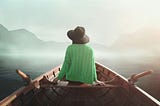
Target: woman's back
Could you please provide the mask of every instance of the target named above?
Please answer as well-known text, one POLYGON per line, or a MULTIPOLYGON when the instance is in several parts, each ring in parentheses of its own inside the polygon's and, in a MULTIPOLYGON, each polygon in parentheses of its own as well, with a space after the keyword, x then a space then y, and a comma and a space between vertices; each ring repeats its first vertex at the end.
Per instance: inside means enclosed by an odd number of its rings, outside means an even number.
POLYGON ((85 29, 82 27, 77 26, 74 30, 70 30, 66 33, 70 40, 71 39, 73 44, 69 46, 68 47, 66 51, 65 58, 62 68, 59 75, 58 74, 58 79, 61 80, 66 74, 66 79, 72 81, 77 81, 85 83, 89 83, 91 84, 95 81, 97 81, 97 78, 95 65, 94 56, 92 48, 85 44, 89 42, 89 38, 85 33, 85 29))
POLYGON ((92 83, 94 81, 95 75, 95 70, 96 72, 95 68, 94 57, 92 48, 85 44, 74 44, 70 45, 67 49, 69 58, 68 56, 67 58, 70 60, 70 65, 67 73, 66 74, 66 79, 74 81, 79 81, 88 83, 92 83))

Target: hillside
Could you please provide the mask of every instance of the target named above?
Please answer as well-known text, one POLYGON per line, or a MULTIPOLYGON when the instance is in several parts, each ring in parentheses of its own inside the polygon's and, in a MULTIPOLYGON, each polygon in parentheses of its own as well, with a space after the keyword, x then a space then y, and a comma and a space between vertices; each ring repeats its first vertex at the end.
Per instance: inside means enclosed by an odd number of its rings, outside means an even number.
MULTIPOLYGON (((69 42, 65 42, 47 41, 43 41, 37 38, 37 36, 33 33, 25 29, 21 29, 13 30, 10 31, 2 25, 0 25, 0 54, 6 54, 10 53, 11 54, 15 53, 28 54, 36 54, 51 53, 56 54, 58 52, 64 53, 67 46, 67 45, 71 44, 69 42)), ((90 45, 95 49, 99 51, 102 51, 106 50, 106 47, 102 45, 98 44, 91 43, 90 45)))
POLYGON ((40 54, 41 53, 46 53, 50 51, 55 51, 64 50, 65 46, 66 48, 66 43, 58 43, 53 41, 49 42, 46 42, 41 40, 36 37, 36 35, 29 31, 25 29, 21 29, 13 30, 10 31, 2 25, 0 25, 0 48, 1 52, 0 53, 12 53, 10 54, 15 53, 34 53, 36 52, 40 54))

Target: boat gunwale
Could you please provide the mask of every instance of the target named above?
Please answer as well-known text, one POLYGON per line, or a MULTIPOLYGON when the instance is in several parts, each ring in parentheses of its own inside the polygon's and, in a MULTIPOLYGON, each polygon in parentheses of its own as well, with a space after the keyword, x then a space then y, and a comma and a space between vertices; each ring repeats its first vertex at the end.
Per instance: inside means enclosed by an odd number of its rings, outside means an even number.
POLYGON ((53 76, 53 71, 55 73, 59 71, 59 69, 61 66, 60 65, 51 70, 37 77, 33 80, 31 81, 29 85, 25 86, 23 86, 12 93, 11 94, 0 101, 0 106, 4 106, 8 105, 18 97, 23 94, 27 94, 29 91, 34 90, 36 89, 34 88, 39 88, 40 87, 39 82, 43 77, 44 76, 50 76, 52 74, 53 76))
MULTIPOLYGON (((38 89, 40 87, 39 82, 43 77, 43 76, 47 76, 51 81, 51 76, 55 78, 56 78, 58 73, 59 73, 59 68, 62 66, 58 66, 53 69, 39 76, 33 80, 31 82, 28 86, 24 86, 20 88, 14 92, 10 95, 5 98, 1 101, 0 102, 0 106, 4 106, 9 105, 19 96, 22 94, 27 94, 29 91, 38 89)), ((124 77, 116 72, 105 66, 97 62, 96 63, 97 68, 100 67, 104 70, 99 70, 103 72, 104 71, 109 71, 110 74, 109 75, 110 77, 114 77, 115 75, 120 77, 122 79, 123 83, 123 85, 122 86, 127 89, 127 87, 129 87, 133 90, 135 91, 146 99, 150 101, 152 103, 158 105, 156 106, 160 106, 160 102, 149 94, 140 88, 135 85, 129 84, 128 80, 124 77)))
POLYGON ((136 85, 130 84, 128 80, 126 80, 128 79, 124 77, 111 69, 97 62, 96 61, 96 65, 102 66, 104 68, 114 74, 117 75, 122 79, 123 79, 126 84, 125 84, 124 88, 126 88, 128 85, 129 89, 131 89, 137 92, 146 99, 152 101, 152 103, 157 104, 155 105, 160 106, 160 101, 159 101, 148 93, 142 89, 140 88, 136 85))

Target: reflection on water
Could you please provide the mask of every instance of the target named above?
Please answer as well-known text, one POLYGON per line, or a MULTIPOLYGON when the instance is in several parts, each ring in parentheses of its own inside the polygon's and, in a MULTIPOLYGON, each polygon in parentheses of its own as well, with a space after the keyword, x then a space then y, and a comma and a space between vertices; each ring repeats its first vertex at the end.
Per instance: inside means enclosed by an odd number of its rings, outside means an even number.
MULTIPOLYGON (((51 57, 45 58, 47 57, 19 57, 5 56, 1 56, 0 59, 0 81, 1 85, 0 90, 0 99, 1 99, 12 93, 14 91, 20 87, 23 86, 23 82, 21 78, 16 74, 15 70, 18 69, 19 69, 30 75, 32 79, 51 69, 60 64, 62 64, 63 60, 63 58, 61 57, 51 57)), ((158 81, 159 81, 160 77, 160 66, 148 63, 139 63, 130 61, 123 59, 103 58, 98 57, 96 60, 97 61, 114 70, 127 78, 131 75, 140 72, 145 71, 149 69, 152 69, 156 71, 151 75, 141 79, 140 78, 139 82, 136 84, 153 96, 160 100, 160 94, 159 96, 160 89, 160 85, 158 81)))

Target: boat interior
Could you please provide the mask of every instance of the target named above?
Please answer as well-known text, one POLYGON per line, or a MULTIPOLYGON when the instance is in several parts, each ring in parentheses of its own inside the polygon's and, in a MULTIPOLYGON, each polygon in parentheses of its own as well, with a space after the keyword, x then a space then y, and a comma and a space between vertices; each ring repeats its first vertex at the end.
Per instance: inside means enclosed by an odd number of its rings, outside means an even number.
POLYGON ((87 86, 81 83, 79 83, 69 82, 64 79, 61 83, 56 84, 44 85, 44 75, 48 80, 53 81, 57 76, 60 69, 59 68, 61 67, 57 67, 48 73, 45 74, 34 80, 33 80, 31 86, 29 83, 28 88, 22 89, 22 92, 17 95, 19 96, 15 98, 8 106, 159 106, 142 94, 138 92, 135 86, 136 85, 132 85, 128 84, 127 80, 118 74, 114 72, 100 64, 96 64, 97 74, 98 79, 105 82, 110 81, 114 78, 116 77, 120 78, 112 84, 106 84, 106 86, 94 85, 87 85, 87 86))

